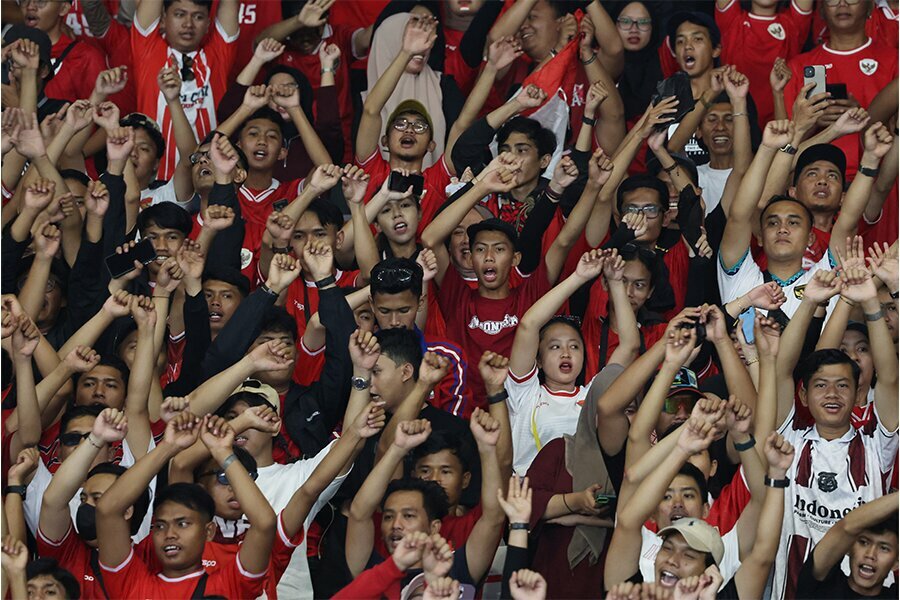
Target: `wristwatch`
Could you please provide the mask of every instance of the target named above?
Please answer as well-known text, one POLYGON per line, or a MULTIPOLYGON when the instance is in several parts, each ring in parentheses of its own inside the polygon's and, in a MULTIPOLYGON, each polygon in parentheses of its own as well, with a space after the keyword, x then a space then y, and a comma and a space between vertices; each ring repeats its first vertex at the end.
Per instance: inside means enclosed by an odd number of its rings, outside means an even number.
POLYGON ((859 166, 857 172, 861 174, 872 178, 876 178, 879 173, 879 168, 874 168, 859 166))
POLYGON ((795 155, 798 151, 798 149, 791 144, 789 142, 779 149, 779 151, 786 153, 790 155, 795 155))
POLYGON ((351 385, 354 390, 360 391, 364 391, 369 388, 370 384, 370 380, 360 377, 355 376, 351 378, 351 385))

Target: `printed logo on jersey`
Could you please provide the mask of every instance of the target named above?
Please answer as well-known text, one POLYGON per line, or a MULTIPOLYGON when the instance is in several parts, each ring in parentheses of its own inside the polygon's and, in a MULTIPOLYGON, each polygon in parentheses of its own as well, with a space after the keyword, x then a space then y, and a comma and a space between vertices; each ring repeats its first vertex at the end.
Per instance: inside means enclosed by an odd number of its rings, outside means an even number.
POLYGON ((793 291, 794 295, 798 300, 802 300, 804 295, 806 284, 798 285, 794 286, 793 291))
POLYGON ((481 321, 477 316, 473 316, 468 325, 469 329, 479 329, 489 335, 496 335, 501 333, 504 329, 513 328, 517 326, 519 322, 518 316, 505 314, 503 320, 495 321, 481 321))
POLYGON ((767 29, 768 33, 775 39, 783 41, 785 38, 785 33, 784 29, 781 24, 777 23, 771 23, 767 29))
POLYGON ((859 61, 860 71, 865 75, 869 76, 873 75, 876 71, 878 67, 878 61, 870 58, 864 58, 859 61))
POLYGON ((245 269, 251 264, 253 257, 253 252, 246 248, 241 248, 241 255, 240 253, 241 261, 241 270, 245 269))
POLYGON ((836 473, 830 472, 820 472, 817 477, 817 486, 822 492, 829 493, 837 489, 838 485, 837 482, 836 473))

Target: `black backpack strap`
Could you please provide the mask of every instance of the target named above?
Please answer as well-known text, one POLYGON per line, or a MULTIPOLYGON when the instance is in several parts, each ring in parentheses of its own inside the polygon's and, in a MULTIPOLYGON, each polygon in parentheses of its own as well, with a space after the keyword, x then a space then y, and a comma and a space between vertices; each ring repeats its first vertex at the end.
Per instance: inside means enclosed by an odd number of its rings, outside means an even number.
POLYGON ((51 61, 51 70, 50 75, 48 79, 53 77, 57 73, 61 66, 64 60, 71 51, 79 42, 79 40, 75 40, 65 48, 59 57, 55 60, 51 61))
POLYGON ((206 597, 205 594, 206 586, 208 578, 208 573, 204 572, 198 581, 197 585, 192 593, 191 600, 200 600, 206 597))
POLYGON ((100 587, 103 594, 104 599, 109 600, 109 595, 105 587, 102 575, 102 570, 99 563, 98 549, 90 549, 90 565, 92 573, 100 587))

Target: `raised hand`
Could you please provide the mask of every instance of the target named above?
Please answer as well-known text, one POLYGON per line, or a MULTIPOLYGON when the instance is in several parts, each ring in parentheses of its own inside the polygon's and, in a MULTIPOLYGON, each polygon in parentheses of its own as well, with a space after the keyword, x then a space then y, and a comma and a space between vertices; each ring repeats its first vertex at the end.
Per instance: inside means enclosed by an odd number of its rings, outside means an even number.
POLYGON ((716 429, 712 424, 692 416, 686 423, 682 430, 678 440, 678 446, 690 456, 707 449, 714 440, 716 435, 716 429))
POLYGON ((266 229, 273 239, 273 247, 285 248, 290 245, 294 233, 295 221, 288 215, 282 212, 276 211, 272 211, 267 219, 266 225, 266 229))
POLYGON ((239 160, 239 156, 227 136, 216 133, 214 136, 210 148, 210 160, 216 172, 224 175, 233 173, 234 170, 239 160))
POLYGON ((170 445, 179 450, 187 449, 197 441, 199 435, 202 422, 200 418, 187 411, 183 411, 170 420, 167 424, 164 435, 163 442, 170 445))
POLYGON ((253 57, 264 63, 268 63, 280 56, 285 51, 285 45, 270 37, 263 40, 255 47, 253 57))
POLYGON ((9 107, 4 110, 0 119, 0 132, 2 132, 2 143, 0 143, 0 152, 4 155, 10 151, 15 146, 21 126, 21 121, 24 113, 20 108, 14 107, 9 107))
MULTIPOLYGON (((72 372, 79 373, 88 372, 98 365, 100 360, 100 356, 96 351, 89 347, 84 345, 78 345, 62 360, 65 364, 72 372)), ((126 310, 124 314, 128 314, 126 305, 126 310)))
POLYGON ((399 570, 405 571, 411 568, 422 560, 422 556, 429 536, 424 532, 409 532, 398 542, 392 554, 392 559, 399 570))
POLYGON ((635 126, 639 128, 643 138, 645 139, 652 133, 654 129, 659 129, 664 125, 668 126, 673 120, 678 107, 678 99, 674 96, 663 99, 656 105, 649 105, 644 114, 635 126))
POLYGON ((779 478, 783 478, 790 468, 793 462, 795 451, 794 446, 776 431, 771 431, 767 437, 765 442, 764 451, 769 468, 770 476, 774 473, 779 478))
POLYGON ((88 185, 84 198, 85 207, 88 214, 100 219, 105 215, 109 207, 110 199, 109 191, 103 182, 99 180, 91 180, 88 185))
POLYGON ((470 428, 480 451, 490 448, 496 447, 501 433, 501 423, 489 413, 480 408, 476 408, 470 418, 470 428))
POLYGON ((183 411, 189 410, 190 404, 190 397, 167 397, 160 406, 160 420, 167 423, 173 419, 177 415, 183 411))
POLYGON ((550 189, 557 194, 561 193, 573 183, 578 178, 578 169, 574 162, 570 156, 563 156, 557 163, 554 169, 550 184, 550 189))
POLYGON ((866 110, 860 106, 846 111, 838 117, 836 121, 831 126, 834 133, 840 137, 846 135, 858 133, 864 129, 869 123, 871 118, 866 110))
POLYGON ((386 415, 384 409, 384 402, 380 402, 371 401, 365 408, 357 418, 353 425, 360 438, 365 439, 375 436, 382 430, 386 423, 386 415))
POLYGON ((589 161, 589 180, 597 185, 602 187, 609 179, 612 174, 613 168, 613 163, 606 155, 602 149, 598 148, 594 153, 589 161))
POLYGON ((701 322, 706 323, 706 335, 708 340, 714 343, 721 341, 730 343, 724 316, 718 306, 714 305, 706 305, 702 307, 701 318, 701 322))
POLYGON ((792 141, 795 130, 795 125, 792 121, 786 120, 773 120, 766 124, 763 134, 762 145, 776 150, 783 147, 792 141))
POLYGON ((841 283, 835 271, 826 271, 820 269, 814 273, 813 277, 806 286, 803 293, 803 298, 819 304, 827 302, 835 295, 841 291, 841 283))
POLYGON ((70 106, 66 112, 65 119, 65 123, 69 125, 76 132, 81 130, 88 126, 92 121, 92 115, 93 105, 87 100, 77 100, 70 106))
POLYGON ((786 301, 786 297, 782 288, 775 281, 771 281, 753 288, 747 295, 752 307, 764 310, 777 310, 786 301))
POLYGON ((352 204, 362 204, 364 200, 370 177, 364 170, 357 166, 349 164, 343 168, 343 174, 341 177, 342 191, 345 199, 352 204))
POLYGON ((206 415, 203 419, 200 429, 200 440, 211 452, 217 450, 230 453, 234 442, 235 433, 228 421, 221 417, 213 415, 206 415))
POLYGON ((880 161, 890 150, 894 140, 893 136, 884 124, 878 122, 867 129, 863 137, 864 147, 864 153, 872 155, 880 161))
POLYGON ((107 444, 118 442, 124 439, 127 433, 127 418, 124 411, 112 408, 105 408, 94 421, 91 434, 98 440, 107 444))
POLYGON ((588 91, 585 102, 585 113, 596 114, 596 111, 609 95, 609 91, 606 86, 602 81, 597 81, 591 85, 588 91))
POLYGON ((185 278, 195 280, 201 280, 205 262, 205 256, 199 243, 189 239, 185 239, 184 243, 177 251, 175 257, 179 267, 185 278))
POLYGON ((28 186, 25 191, 24 202, 24 208, 35 213, 39 213, 48 207, 53 199, 56 186, 55 182, 40 177, 36 177, 28 186))
POLYGON ((106 144, 108 159, 111 161, 123 161, 129 158, 135 142, 134 132, 131 127, 117 127, 112 129, 107 129, 107 140, 106 144))
POLYGON ((318 53, 320 64, 323 69, 329 69, 336 70, 339 64, 342 54, 339 46, 330 42, 329 44, 322 44, 318 53))
POLYGON ((266 281, 268 286, 274 291, 280 292, 288 287, 299 277, 301 272, 299 259, 287 254, 275 254, 270 264, 268 279, 266 281))
POLYGON ((260 84, 258 85, 250 86, 245 93, 242 103, 249 111, 254 112, 260 108, 264 107, 268 102, 271 91, 265 84, 260 84))
POLYGON ((513 600, 544 600, 547 596, 547 585, 546 581, 540 573, 525 569, 520 569, 512 574, 509 584, 510 588, 510 594, 513 600))
POLYGON ((40 453, 36 447, 23 448, 19 453, 15 462, 9 468, 7 474, 7 480, 9 485, 20 485, 25 483, 29 477, 36 469, 40 460, 40 453))
POLYGON ((450 577, 440 577, 429 582, 423 593, 422 600, 458 600, 460 597, 460 583, 450 577))
POLYGON ((296 18, 300 27, 309 28, 316 28, 324 26, 327 22, 328 15, 328 11, 336 0, 311 0, 305 4, 296 18))
POLYGON ((157 84, 164 97, 167 102, 172 102, 176 100, 180 100, 180 95, 182 83, 178 67, 172 66, 164 66, 159 72, 157 78, 157 84))
POLYGON ((532 510, 532 491, 530 487, 528 478, 521 479, 514 474, 510 479, 507 493, 505 498, 501 488, 497 488, 497 497, 502 509, 506 515, 509 523, 529 523, 532 510))
POLYGON ((505 36, 494 41, 488 48, 488 62, 495 70, 499 71, 505 68, 514 62, 522 53, 521 45, 518 39, 514 36, 505 36))
POLYGON ((158 272, 156 281, 157 287, 170 293, 173 293, 181 283, 185 273, 179 267, 176 256, 171 256, 162 263, 158 272))
POLYGON ((432 250, 428 248, 423 248, 419 253, 415 261, 423 268, 423 284, 434 279, 438 271, 438 262, 436 256, 432 250))
POLYGON ((779 57, 775 59, 769 78, 770 85, 775 92, 782 92, 792 77, 792 73, 784 58, 779 57))
POLYGON ((716 397, 711 397, 707 396, 699 399, 692 410, 691 416, 699 421, 710 424, 717 432, 725 431, 727 427, 727 423, 725 418, 728 407, 728 403, 724 400, 716 397))
POLYGON ((308 184, 317 195, 321 195, 335 187, 341 179, 343 172, 341 167, 337 165, 318 165, 308 180, 308 184))
POLYGON ((35 253, 46 258, 51 258, 55 257, 59 249, 61 241, 61 231, 55 224, 47 223, 42 226, 38 226, 38 230, 34 237, 35 253))
POLYGON ((239 420, 247 424, 248 428, 262 432, 272 434, 278 433, 281 429, 281 420, 277 412, 271 406, 265 405, 250 407, 238 416, 234 421, 239 420))
POLYGON ((288 84, 270 85, 270 96, 276 105, 285 109, 296 108, 300 106, 300 99, 299 86, 293 82, 288 84))
POLYGON ((498 168, 490 170, 485 169, 478 177, 478 181, 489 191, 495 193, 501 193, 508 192, 520 184, 517 175, 517 171, 508 168, 504 166, 499 166, 498 168))
POLYGON ((523 89, 512 99, 522 110, 526 110, 539 107, 547 100, 547 93, 535 84, 529 84, 523 89))
POLYGON ((609 257, 609 253, 596 249, 584 253, 579 260, 576 266, 575 273, 579 278, 586 282, 598 277, 603 271, 609 257))
POLYGON ((618 253, 618 249, 612 249, 607 251, 607 257, 603 267, 603 276, 607 283, 615 281, 622 281, 624 276, 625 261, 618 253))
POLYGON ((371 332, 358 329, 351 335, 349 342, 349 351, 352 363, 357 368, 366 371, 371 371, 374 367, 380 355, 380 348, 377 338, 371 332))
POLYGON ((12 346, 14 351, 18 357, 30 358, 36 349, 40 341, 41 335, 40 330, 27 314, 20 314, 16 319, 17 325, 12 333, 12 346))
POLYGON ((151 330, 155 327, 156 321, 156 313, 152 298, 138 295, 132 295, 131 300, 130 311, 137 325, 139 331, 147 330, 151 330))
POLYGON ((333 275, 334 271, 334 261, 333 250, 330 244, 325 241, 319 241, 311 240, 303 247, 300 259, 305 271, 307 271, 312 277, 313 281, 319 281, 333 275))
POLYGON ((726 420, 726 427, 728 431, 734 434, 749 434, 752 427, 752 420, 753 412, 750 406, 744 403, 733 395, 731 395, 728 401, 725 414, 726 420))
POLYGON ((441 578, 449 574, 453 564, 453 550, 445 539, 439 534, 432 534, 426 543, 422 558, 423 566, 427 579, 441 578))
POLYGON ((867 260, 871 272, 883 282, 891 292, 896 291, 900 285, 898 281, 898 273, 900 273, 900 263, 897 258, 896 251, 892 251, 890 246, 886 243, 880 248, 877 242, 870 248, 867 260))
POLYGON ((272 340, 259 345, 248 354, 251 359, 257 371, 277 371, 290 367, 293 361, 291 345, 287 342, 276 340, 272 340))
POLYGON ((450 361, 442 355, 430 351, 425 353, 421 362, 419 372, 419 381, 423 384, 432 387, 437 385, 448 373, 450 369, 450 361))
POLYGON ((489 351, 485 351, 479 361, 478 369, 487 390, 492 390, 496 393, 502 390, 509 371, 508 367, 509 359, 499 354, 489 351))
POLYGON ((210 204, 207 208, 203 215, 203 226, 217 232, 223 231, 233 225, 235 217, 234 210, 230 207, 222 205, 216 205, 210 204))
POLYGON ((724 75, 723 82, 726 93, 730 99, 746 98, 749 90, 749 80, 745 75, 740 73, 732 67, 724 75))
POLYGON ((399 448, 407 452, 420 445, 428 438, 431 432, 431 423, 426 419, 418 419, 410 421, 403 421, 398 424, 393 444, 399 448))
POLYGON ((2 548, 0 546, 0 564, 7 575, 20 575, 24 578, 27 565, 29 561, 29 552, 27 547, 23 541, 15 539, 12 535, 7 535, 3 540, 2 548))
POLYGON ((402 42, 402 49, 412 57, 424 57, 432 48, 437 37, 436 28, 436 21, 430 18, 415 16, 411 16, 405 27, 402 42))
POLYGON ((845 268, 841 273, 840 277, 841 283, 841 296, 850 300, 859 303, 870 299, 877 298, 877 289, 869 271, 863 268, 845 268))
POLYGON ((105 101, 100 103, 94 107, 91 116, 95 124, 108 132, 115 129, 119 128, 120 116, 120 111, 117 105, 113 102, 109 101, 105 101))
POLYGON ((40 129, 36 113, 22 115, 21 127, 16 142, 16 150, 24 157, 32 161, 46 154, 44 139, 40 129))
POLYGON ((777 357, 780 343, 781 327, 775 319, 763 316, 762 314, 757 312, 755 315, 754 332, 754 341, 759 355, 771 358, 773 359, 777 357))
POLYGON ((94 91, 100 95, 106 97, 121 92, 126 86, 128 79, 128 73, 127 66, 121 66, 103 71, 99 74, 95 83, 94 91))

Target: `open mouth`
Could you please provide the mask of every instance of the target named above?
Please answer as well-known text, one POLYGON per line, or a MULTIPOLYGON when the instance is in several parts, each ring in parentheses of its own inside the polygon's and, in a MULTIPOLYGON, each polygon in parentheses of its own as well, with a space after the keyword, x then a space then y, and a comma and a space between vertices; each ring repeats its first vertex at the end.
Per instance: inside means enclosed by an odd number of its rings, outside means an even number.
POLYGON ((230 509, 237 510, 241 509, 240 508, 240 503, 235 499, 233 498, 228 500, 227 505, 230 509))
POLYGON ((721 146, 726 145, 731 141, 729 137, 727 136, 714 136, 713 141, 714 145, 721 146))
POLYGON ((162 254, 158 253, 156 258, 155 261, 156 263, 161 264, 165 262, 169 257, 167 254, 162 254))
POLYGON ((207 177, 212 175, 212 170, 208 167, 201 167, 199 174, 200 177, 207 177))
POLYGON ((497 271, 492 268, 488 268, 483 271, 482 277, 484 281, 489 282, 493 282, 497 280, 497 271))
POLYGON ((696 64, 696 58, 691 54, 684 54, 683 61, 685 66, 685 70, 691 70, 696 64))
POLYGON ((264 150, 257 150, 251 155, 257 160, 262 161, 266 159, 269 153, 264 150))
POLYGON ((416 142, 416 138, 411 135, 405 135, 401 137, 400 142, 401 147, 406 148, 411 148, 415 146, 416 142))
POLYGON ((679 581, 679 577, 669 571, 661 571, 658 583, 665 587, 675 587, 679 581))
POLYGON ((641 42, 639 35, 631 35, 627 37, 627 42, 630 44, 635 45, 641 42))
POLYGON ((570 374, 573 369, 573 364, 569 361, 562 361, 559 366, 560 371, 565 374, 570 374))
POLYGON ((170 544, 163 546, 163 552, 166 557, 172 557, 176 556, 181 550, 181 546, 170 544))
POLYGON ((867 564, 860 564, 857 570, 859 576, 865 579, 870 579, 875 576, 876 570, 874 566, 867 564))
POLYGON ((395 223, 393 227, 394 232, 398 234, 405 234, 408 230, 408 224, 402 221, 398 221, 400 222, 395 223))
POLYGON ((828 402, 823 405, 823 409, 830 414, 838 414, 843 408, 842 404, 834 402, 828 402))
POLYGON ((247 444, 248 440, 247 436, 241 435, 237 435, 234 440, 234 445, 235 445, 239 447, 243 447, 247 444))
POLYGON ((36 27, 39 21, 38 17, 34 15, 27 15, 24 19, 25 25, 31 27, 36 27))
POLYGON ((209 321, 212 323, 216 323, 221 322, 223 318, 223 314, 221 312, 213 311, 209 311, 209 321))

